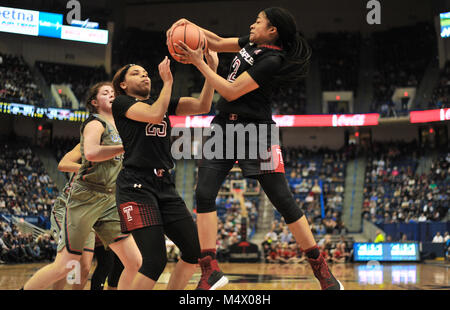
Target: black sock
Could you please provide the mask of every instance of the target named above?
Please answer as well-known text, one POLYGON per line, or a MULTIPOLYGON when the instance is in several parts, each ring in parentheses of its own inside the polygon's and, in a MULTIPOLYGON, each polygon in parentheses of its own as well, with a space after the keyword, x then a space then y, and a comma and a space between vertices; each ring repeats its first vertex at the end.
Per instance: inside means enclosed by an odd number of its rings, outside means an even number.
POLYGON ((309 249, 305 250, 305 252, 306 256, 310 259, 317 259, 320 255, 320 251, 318 246, 317 245, 309 249))
POLYGON ((216 259, 216 250, 214 249, 206 249, 201 251, 201 258, 203 258, 207 256, 211 256, 213 260, 216 259))

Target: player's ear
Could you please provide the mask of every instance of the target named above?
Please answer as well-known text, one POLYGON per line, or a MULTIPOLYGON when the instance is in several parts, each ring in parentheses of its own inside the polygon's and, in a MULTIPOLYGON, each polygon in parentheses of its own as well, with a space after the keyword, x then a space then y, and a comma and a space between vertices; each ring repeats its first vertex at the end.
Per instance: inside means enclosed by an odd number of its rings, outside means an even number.
POLYGON ((126 90, 127 89, 127 85, 125 81, 124 81, 119 84, 119 85, 121 89, 126 90))
POLYGON ((268 34, 270 35, 274 38, 278 38, 278 32, 277 27, 273 26, 269 26, 268 30, 268 34))
POLYGON ((98 107, 98 103, 96 99, 92 99, 94 100, 91 100, 91 105, 96 108, 98 107))

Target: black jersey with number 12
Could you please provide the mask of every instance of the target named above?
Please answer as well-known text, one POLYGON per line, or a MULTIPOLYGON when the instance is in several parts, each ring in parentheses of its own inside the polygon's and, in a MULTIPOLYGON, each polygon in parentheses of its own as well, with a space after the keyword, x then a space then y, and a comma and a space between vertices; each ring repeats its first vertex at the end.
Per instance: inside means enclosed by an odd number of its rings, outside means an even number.
POLYGON ((171 169, 174 165, 170 150, 171 146, 170 140, 171 132, 171 125, 168 115, 174 115, 180 98, 171 98, 167 111, 162 122, 158 124, 140 122, 129 119, 125 115, 129 108, 137 102, 142 102, 151 105, 155 102, 151 99, 143 100, 139 100, 133 97, 125 95, 121 95, 116 97, 112 105, 112 111, 117 129, 121 137, 125 152, 124 154, 123 167, 129 168, 143 172, 155 169, 171 169))
POLYGON ((221 96, 216 107, 219 111, 227 113, 234 113, 246 118, 270 121, 272 120, 271 99, 273 90, 277 87, 273 77, 279 70, 284 58, 284 53, 280 47, 275 46, 261 45, 257 46, 249 41, 249 36, 239 38, 238 42, 241 49, 236 55, 231 63, 227 80, 232 83, 245 71, 252 77, 259 87, 235 100, 228 102, 221 96))

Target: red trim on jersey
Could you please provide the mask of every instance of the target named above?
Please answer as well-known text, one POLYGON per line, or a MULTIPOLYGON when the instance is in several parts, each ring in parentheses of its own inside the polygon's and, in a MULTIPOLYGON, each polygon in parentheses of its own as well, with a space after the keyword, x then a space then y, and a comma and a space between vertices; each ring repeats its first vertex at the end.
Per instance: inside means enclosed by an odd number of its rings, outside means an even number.
POLYGON ((71 182, 70 182, 68 187, 66 191, 66 193, 67 195, 70 190, 73 184, 78 173, 79 172, 74 172, 74 175, 72 177, 71 182))
POLYGON ((283 50, 281 47, 273 45, 269 45, 263 44, 262 45, 258 45, 257 47, 262 48, 268 48, 270 49, 281 50, 279 51, 283 50))

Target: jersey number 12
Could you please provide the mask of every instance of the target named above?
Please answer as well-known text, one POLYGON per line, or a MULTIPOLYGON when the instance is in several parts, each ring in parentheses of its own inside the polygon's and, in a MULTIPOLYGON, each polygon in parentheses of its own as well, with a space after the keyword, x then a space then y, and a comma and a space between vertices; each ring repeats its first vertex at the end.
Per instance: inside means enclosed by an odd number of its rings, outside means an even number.
POLYGON ((228 75, 227 80, 230 82, 234 82, 236 78, 236 75, 241 63, 240 58, 239 60, 236 56, 231 66, 231 68, 234 70, 228 75))

